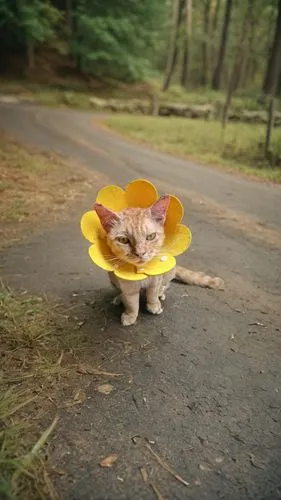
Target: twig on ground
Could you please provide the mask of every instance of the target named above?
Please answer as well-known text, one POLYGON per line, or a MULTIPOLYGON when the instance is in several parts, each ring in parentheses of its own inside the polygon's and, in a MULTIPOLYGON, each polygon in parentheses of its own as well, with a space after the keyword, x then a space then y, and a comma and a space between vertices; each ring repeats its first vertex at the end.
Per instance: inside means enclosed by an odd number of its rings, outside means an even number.
POLYGON ((150 483, 150 485, 157 497, 157 500, 164 500, 164 498, 157 487, 154 483, 150 483))
POLYGON ((88 374, 92 375, 114 377, 119 377, 123 375, 122 373, 114 373, 101 370, 92 368, 93 367, 88 367, 84 365, 79 365, 77 369, 78 373, 84 374, 88 374))
POLYGON ((146 482, 147 484, 148 479, 148 475, 146 469, 144 467, 140 467, 140 471, 142 478, 145 484, 146 482))
POLYGON ((155 458, 162 467, 168 472, 178 481, 182 484, 187 487, 190 486, 190 483, 185 480, 179 475, 175 472, 174 472, 172 468, 162 460, 159 456, 151 447, 147 442, 145 445, 146 447, 155 458))

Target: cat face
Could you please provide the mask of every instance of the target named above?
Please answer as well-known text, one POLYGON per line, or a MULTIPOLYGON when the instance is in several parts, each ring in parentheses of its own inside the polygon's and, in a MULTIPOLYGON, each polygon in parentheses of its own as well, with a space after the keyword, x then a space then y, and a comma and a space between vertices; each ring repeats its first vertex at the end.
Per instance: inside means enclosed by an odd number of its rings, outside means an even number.
POLYGON ((107 241, 114 255, 121 260, 139 266, 148 262, 157 255, 164 241, 165 236, 164 229, 164 225, 170 200, 169 196, 163 196, 153 205, 149 208, 145 209, 141 208, 129 208, 117 213, 112 211, 97 203, 94 207, 103 227, 107 234, 107 241))

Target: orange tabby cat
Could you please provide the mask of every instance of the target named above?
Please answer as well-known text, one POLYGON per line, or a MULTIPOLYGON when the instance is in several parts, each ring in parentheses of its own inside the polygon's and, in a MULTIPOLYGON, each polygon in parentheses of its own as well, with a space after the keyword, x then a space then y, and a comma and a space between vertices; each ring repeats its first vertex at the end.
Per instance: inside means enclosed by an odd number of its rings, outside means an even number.
MULTIPOLYGON (((114 255, 114 261, 131 263, 140 268, 158 254, 164 242, 165 237, 164 230, 164 225, 170 198, 168 195, 160 198, 149 208, 129 208, 117 213, 110 210, 96 202, 94 208, 107 235, 107 241, 114 255)), ((161 314, 163 310, 161 301, 165 301, 165 292, 171 280, 176 279, 187 284, 220 289, 223 285, 223 281, 217 277, 212 278, 201 272, 195 272, 177 265, 175 268, 165 274, 149 277, 142 281, 130 281, 119 278, 112 273, 108 274, 113 285, 122 292, 113 300, 116 305, 122 302, 125 308, 120 320, 125 327, 136 323, 139 310, 139 296, 142 289, 146 290, 147 310, 153 314, 161 314)))

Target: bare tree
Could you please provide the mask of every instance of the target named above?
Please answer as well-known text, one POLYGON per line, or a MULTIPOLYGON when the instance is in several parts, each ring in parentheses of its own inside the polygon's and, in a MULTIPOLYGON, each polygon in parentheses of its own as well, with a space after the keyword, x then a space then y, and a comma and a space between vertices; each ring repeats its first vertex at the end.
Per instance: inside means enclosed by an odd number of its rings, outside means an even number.
POLYGON ((66 21, 66 22, 68 34, 69 36, 71 35, 73 30, 72 27, 72 0, 65 0, 66 21))
POLYGON ((226 125, 228 120, 228 114, 231 103, 232 97, 236 87, 237 83, 237 75, 239 74, 242 63, 243 62, 244 54, 248 41, 248 36, 253 4, 255 0, 248 0, 248 6, 247 11, 245 15, 242 28, 239 42, 237 46, 236 54, 229 81, 226 99, 223 111, 222 122, 223 129, 226 125))
POLYGON ((185 0, 184 13, 184 21, 185 21, 184 25, 183 58, 182 64, 181 81, 181 85, 185 88, 187 88, 188 84, 189 71, 190 53, 190 49, 192 30, 192 0, 185 0))
POLYGON ((215 48, 215 42, 217 31, 218 22, 219 14, 220 10, 221 0, 215 0, 214 7, 214 12, 212 20, 212 30, 211 34, 212 38, 211 49, 211 59, 212 67, 214 66, 215 62, 216 51, 215 48))
POLYGON ((178 53, 178 44, 177 46, 178 39, 179 29, 181 21, 183 8, 183 0, 174 0, 173 5, 173 16, 171 33, 168 51, 168 55, 166 67, 164 76, 164 80, 162 90, 166 91, 169 87, 176 62, 178 53))
POLYGON ((221 80, 222 74, 225 55, 228 37, 228 34, 231 16, 231 12, 232 8, 233 0, 227 0, 223 26, 220 44, 217 61, 213 76, 212 83, 212 88, 216 90, 221 88, 221 80))
POLYGON ((268 94, 275 95, 277 89, 278 81, 281 71, 281 0, 278 0, 278 12, 276 22, 274 39, 272 48, 271 48, 268 60, 263 86, 263 92, 268 95, 268 94))
POLYGON ((204 28, 203 29, 202 52, 202 76, 201 81, 202 85, 206 85, 208 82, 209 59, 209 34, 210 16, 211 0, 205 0, 204 5, 204 20, 203 24, 204 28))

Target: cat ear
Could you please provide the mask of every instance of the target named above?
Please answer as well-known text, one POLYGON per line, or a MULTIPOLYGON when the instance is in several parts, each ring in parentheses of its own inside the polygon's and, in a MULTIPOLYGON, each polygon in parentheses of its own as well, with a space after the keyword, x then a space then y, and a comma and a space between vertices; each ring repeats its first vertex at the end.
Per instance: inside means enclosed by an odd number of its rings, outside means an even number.
POLYGON ((105 231, 108 232, 119 219, 118 214, 112 211, 101 204, 99 203, 95 203, 93 207, 93 210, 95 210, 105 231))
POLYGON ((157 222, 163 225, 165 223, 167 212, 169 206, 170 200, 170 196, 168 195, 164 195, 159 198, 150 208, 151 214, 153 219, 157 222))

